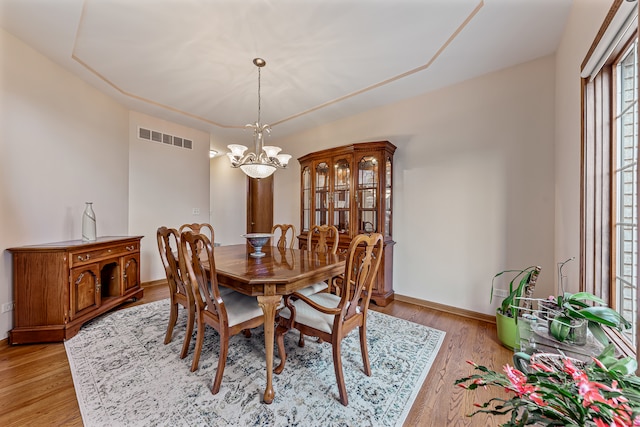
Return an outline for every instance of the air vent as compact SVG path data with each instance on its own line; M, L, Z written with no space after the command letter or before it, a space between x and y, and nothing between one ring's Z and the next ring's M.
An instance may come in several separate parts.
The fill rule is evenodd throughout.
M150 140L151 138L151 131L147 129L141 128L139 128L139 132L138 137L141 139Z
M138 127L138 138L141 139L150 141L157 142L182 148L191 149L193 148L193 141L177 136L162 133L162 132L152 130L140 127Z

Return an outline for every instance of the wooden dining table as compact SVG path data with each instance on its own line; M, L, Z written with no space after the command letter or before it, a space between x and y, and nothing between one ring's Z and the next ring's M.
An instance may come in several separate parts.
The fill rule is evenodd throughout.
M270 404L276 395L272 384L275 323L276 311L283 297L310 285L335 277L344 272L345 264L345 255L318 253L311 251L295 249L280 249L276 247L266 246L261 249L266 255L260 258L249 256L255 250L247 244L214 247L215 267L219 284L233 289L244 294L257 297L258 304L264 313L264 326L266 365L266 387L263 398L265 403Z

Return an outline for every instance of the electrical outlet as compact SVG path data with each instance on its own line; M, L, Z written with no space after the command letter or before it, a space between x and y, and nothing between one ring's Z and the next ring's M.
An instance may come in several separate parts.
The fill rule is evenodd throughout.
M10 302L2 304L1 309L1 313L4 313L9 312L14 310L15 303L13 302Z
M504 289L494 289L493 291L493 295L496 297L507 297L509 293L508 290Z
M193 208L192 213L194 215L199 215L200 213L200 212L199 208Z

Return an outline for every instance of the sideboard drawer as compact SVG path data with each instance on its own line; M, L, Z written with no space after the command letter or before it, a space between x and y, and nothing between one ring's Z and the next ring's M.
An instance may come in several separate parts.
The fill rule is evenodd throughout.
M111 258L121 256L139 251L139 242L128 242L130 243L109 247L103 247L90 250L72 252L70 255L70 268L88 263L98 261L107 258Z

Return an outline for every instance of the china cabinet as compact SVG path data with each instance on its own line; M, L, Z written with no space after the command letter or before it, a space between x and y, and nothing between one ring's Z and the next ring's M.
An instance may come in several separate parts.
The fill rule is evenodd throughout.
M393 265L392 212L392 177L393 157L396 147L388 141L378 141L353 144L314 152L299 158L301 169L301 233L299 237L299 248L306 247L308 229L314 225L332 225L337 227L340 235L339 252L346 253L350 242L357 234L378 232L384 236L384 246L383 257L373 289L372 300L379 305L385 305L393 300L392 270Z
M9 333L9 343L14 344L62 341L73 337L84 323L128 300L143 297L143 290L140 285L140 241L142 236L126 237L101 237L91 242L78 240L10 248L13 259L13 292L15 305L13 329Z

